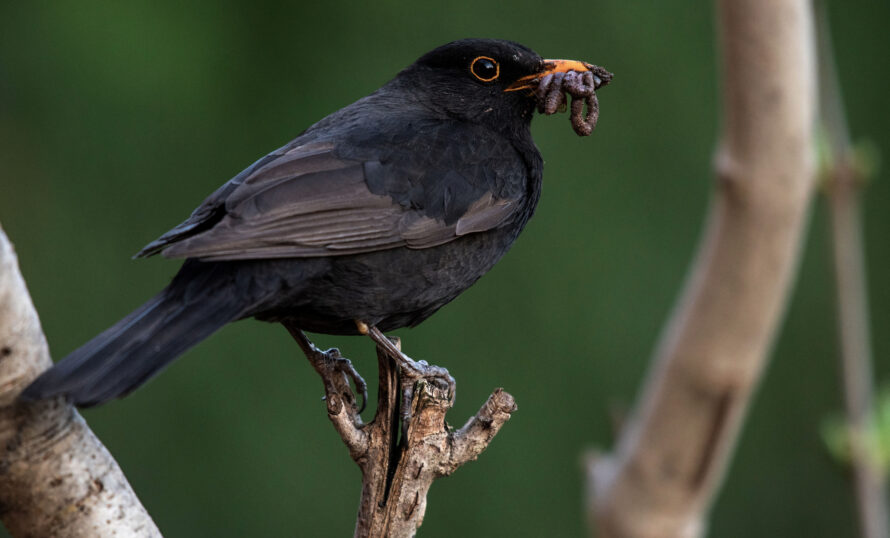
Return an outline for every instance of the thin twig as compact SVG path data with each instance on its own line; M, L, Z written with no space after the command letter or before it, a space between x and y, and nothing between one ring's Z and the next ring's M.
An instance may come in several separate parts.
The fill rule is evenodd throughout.
M872 359L865 256L863 244L861 198L864 179L856 166L832 46L826 4L822 0L817 9L820 80L820 118L827 137L828 169L824 170L829 206L838 309L838 322L841 345L840 356L851 460L861 530L863 538L888 538L887 494L882 472L869 450L868 437L873 418L873 392Z

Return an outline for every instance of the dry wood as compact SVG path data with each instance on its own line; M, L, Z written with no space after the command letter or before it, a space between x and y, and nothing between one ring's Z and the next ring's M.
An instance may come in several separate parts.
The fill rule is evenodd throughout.
M12 247L0 228L0 448L0 517L9 532L15 537L145 537L160 536L159 531L132 490L116 462L73 407L59 399L27 404L16 403L17 394L42 371L51 365L48 349L37 315L20 273Z
M594 459L589 466L590 511L600 538L651 537L697 537L704 533L708 508L721 479L783 312L794 274L811 196L813 171L811 137L815 103L814 54L811 7L807 0L719 0L719 20L723 56L724 128L716 163L717 183L706 230L684 291L662 337L641 395L612 455Z
M430 367L436 373L417 380L402 371L387 351L378 346L379 380L378 405L374 419L368 425L362 422L350 384L355 370L335 349L320 352L296 329L290 330L323 380L329 417L363 474L360 502L355 531L355 537L413 537L425 516L427 491L436 478L449 475L466 462L476 460L516 409L513 396L497 388L476 414L460 430L450 430L444 416L454 403L455 382L442 368ZM400 425L403 416L400 401L406 387L413 394L405 422ZM397 347L400 341L392 339Z

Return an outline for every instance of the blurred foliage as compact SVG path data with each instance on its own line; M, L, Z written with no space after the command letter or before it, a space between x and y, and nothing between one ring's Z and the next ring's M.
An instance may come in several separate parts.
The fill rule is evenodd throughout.
M881 392L875 403L870 422L864 433L864 443L869 460L873 467L880 470L886 476L890 470L890 387L885 387ZM852 433L848 424L842 416L832 415L823 422L821 432L825 443L829 451L839 462L849 465L852 459L850 441Z
M605 66L617 76L600 94L601 118L593 137L575 137L565 116L535 119L533 131L546 162L544 194L537 215L507 257L473 288L417 329L398 332L409 355L449 367L460 388L451 421L461 424L497 385L514 394L520 408L483 457L433 486L421 536L584 536L582 450L612 444L610 409L631 406L657 336L684 279L707 209L720 111L712 3L662 2L392 2L114 2L0 2L0 221L13 241L55 357L62 357L156 293L179 265L162 259L133 262L128 256L184 218L216 186L328 113L372 91L427 50L458 37L485 36L518 40L546 56L582 59ZM168 536L344 536L352 532L359 491L359 474L326 419L319 380L281 327L250 321L229 326L193 350L161 376L126 399L83 413L116 457L155 519ZM712 518L711 537L834 537L855 535L854 506L847 475L827 456L818 432L823 415L839 407L833 291L822 202L815 209L795 294ZM835 47L853 135L870 137L881 154L890 154L890 107L886 106L889 3L852 1L831 5ZM890 252L890 181L874 181L865 199L876 357L890 357ZM373 380L374 352L367 339L318 337L319 346L337 345ZM890 378L888 363L880 362L877 377Z
M863 138L851 144L849 157L855 179L865 185L875 179L879 173L882 161L880 151L876 143L871 138ZM829 138L824 125L818 125L815 140L817 164L817 182L821 188L825 188L835 173L838 157L831 147Z

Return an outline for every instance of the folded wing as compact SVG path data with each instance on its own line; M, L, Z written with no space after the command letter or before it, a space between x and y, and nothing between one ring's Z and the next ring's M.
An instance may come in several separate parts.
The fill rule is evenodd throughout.
M161 252L167 257L192 257L210 260L224 260L345 255L400 247L427 248L445 243L463 235L496 228L508 220L519 201L511 198L498 198L490 192L474 193L473 201L459 218L447 224L444 219L431 217L422 207L398 202L388 195L372 193L366 180L366 169L379 173L381 163L346 159L336 156L333 143L315 142L281 149L260 160L215 192L184 222L142 250L137 256L146 256Z

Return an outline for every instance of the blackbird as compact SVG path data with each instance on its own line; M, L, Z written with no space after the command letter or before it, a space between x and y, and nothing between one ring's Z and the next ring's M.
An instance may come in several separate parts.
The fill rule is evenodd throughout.
M22 393L21 400L36 400L62 395L78 406L93 406L130 393L181 354L227 323L249 317L283 324L300 340L303 330L331 334L374 334L417 325L468 288L497 262L518 236L535 210L541 191L543 161L533 141L529 127L535 108L549 95L549 112L556 111L555 91L566 102L553 81L572 74L576 90L582 78L588 81L587 99L612 77L605 69L578 61L545 60L525 46L502 40L466 39L447 44L427 53L378 90L314 124L288 144L263 157L212 193L186 220L142 249L135 257L157 255L187 259L169 285L155 297L47 370ZM540 80L547 79L546 92L535 91Z

